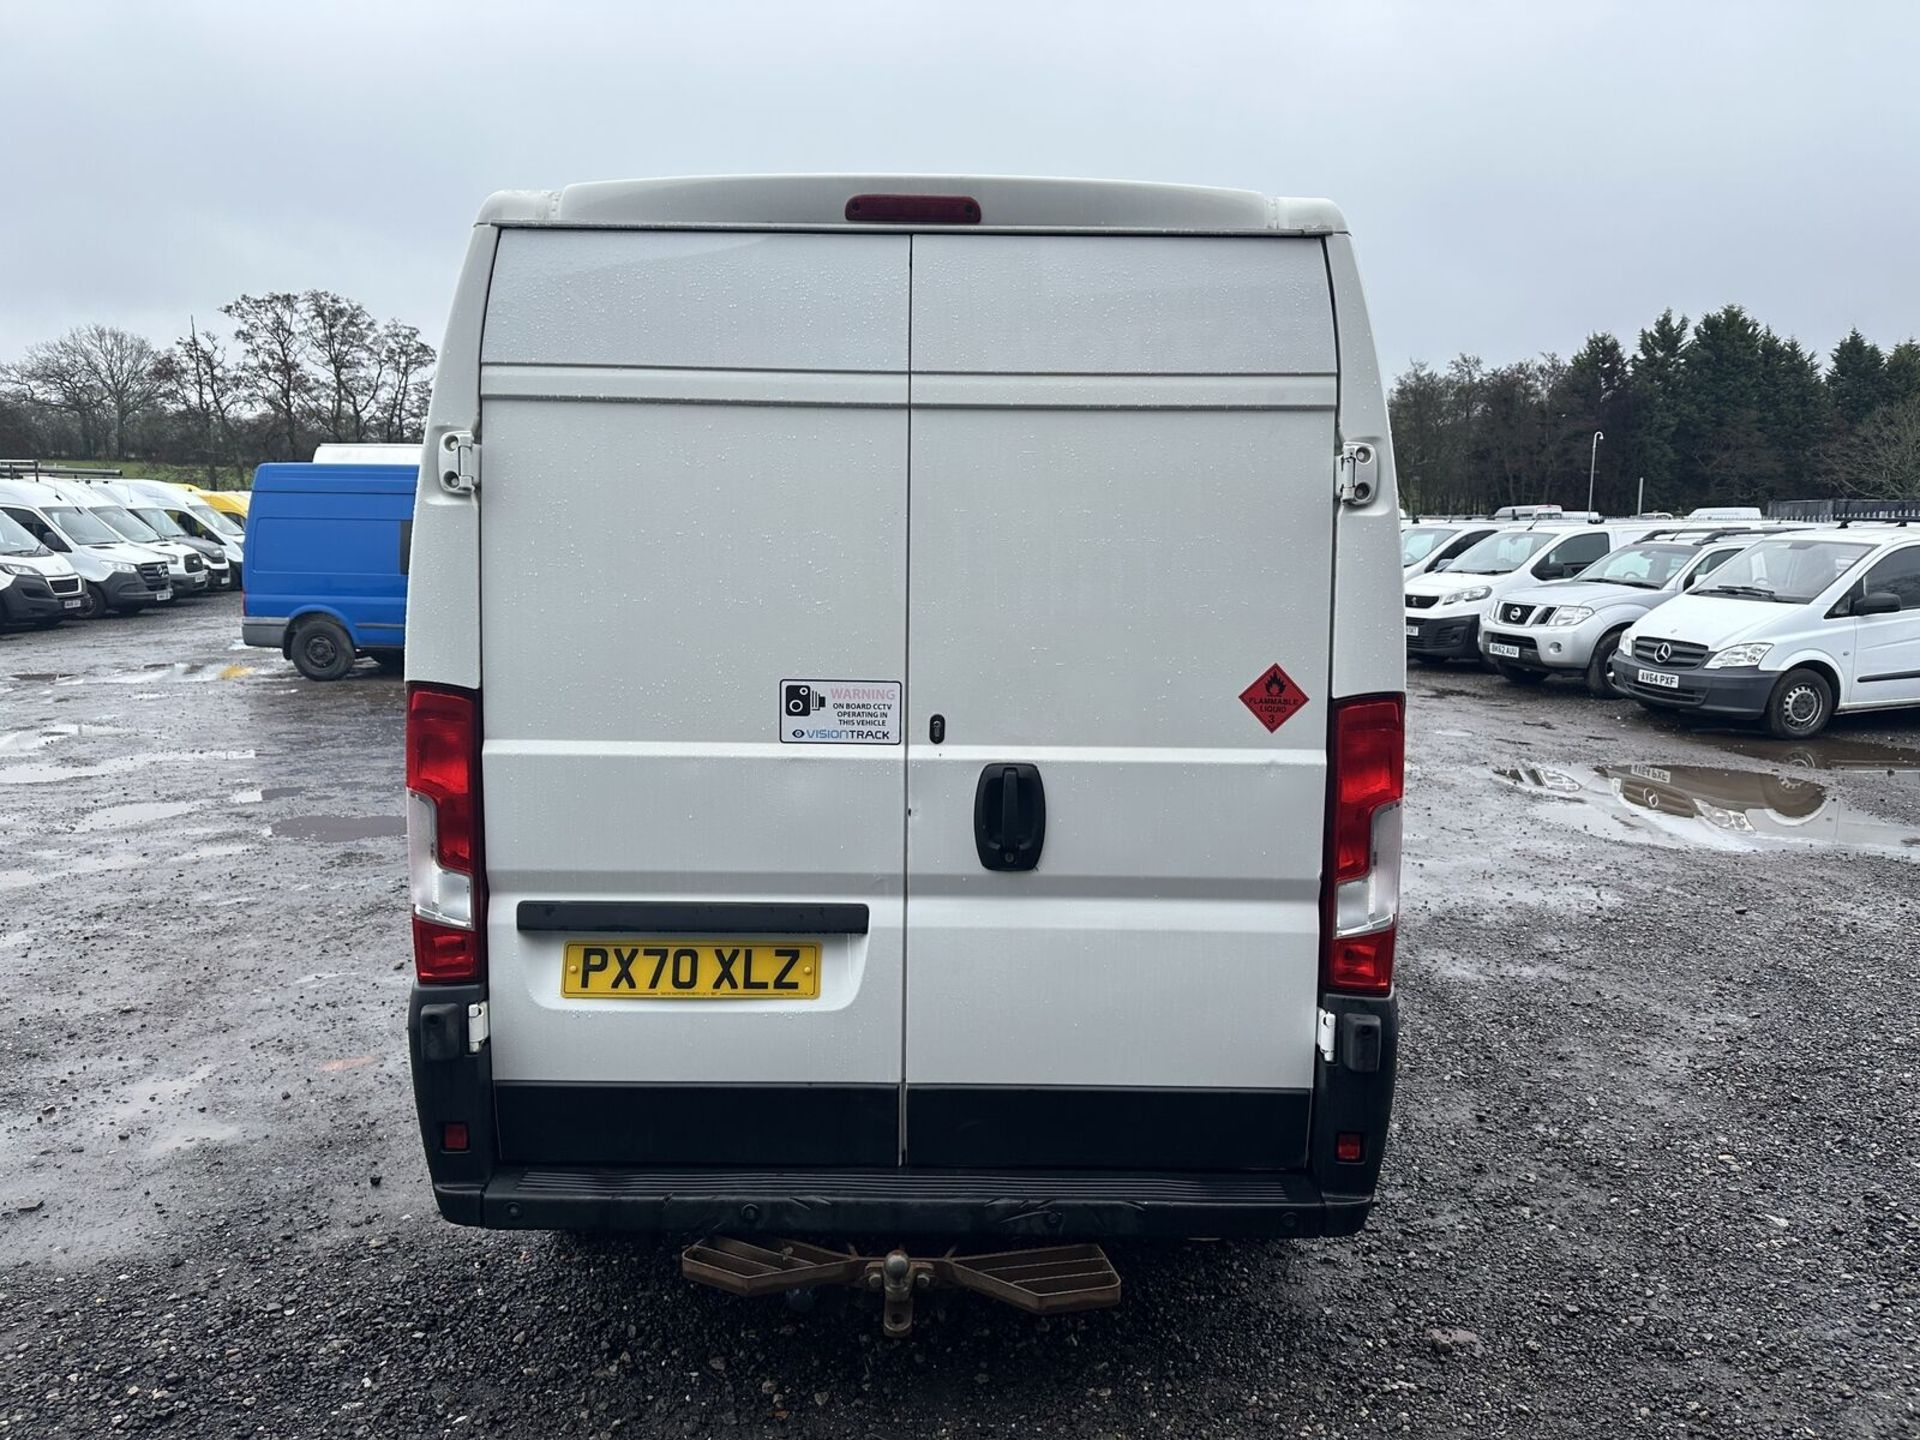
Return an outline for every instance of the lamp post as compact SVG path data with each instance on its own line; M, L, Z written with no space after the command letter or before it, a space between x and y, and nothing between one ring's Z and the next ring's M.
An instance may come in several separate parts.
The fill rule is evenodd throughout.
M1605 437L1603 431L1596 430L1593 434L1590 450L1589 491L1587 509L1590 514L1593 510L1595 472L1597 464L1597 446Z

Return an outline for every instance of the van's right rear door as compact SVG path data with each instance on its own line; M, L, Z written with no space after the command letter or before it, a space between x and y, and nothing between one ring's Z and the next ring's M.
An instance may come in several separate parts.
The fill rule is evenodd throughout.
M1325 254L1312 238L954 235L915 237L912 358L906 1155L912 1165L1223 1169L1295 1167L1304 1160L1315 1059L1336 469L1336 356ZM1045 834L1033 869L1002 869L980 836L1030 831L1044 795ZM1027 773L1008 804L1005 772Z

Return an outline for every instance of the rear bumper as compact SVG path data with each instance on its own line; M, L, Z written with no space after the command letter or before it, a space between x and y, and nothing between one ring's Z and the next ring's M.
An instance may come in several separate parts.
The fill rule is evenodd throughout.
M242 617L242 642L247 646L273 649L285 653L288 621L284 618L264 618Z
M1664 708L1751 718L1762 716L1779 676L1775 673L1728 670L1683 669L1677 670L1649 664L1629 656L1616 655L1610 664L1615 684L1622 693ZM1644 683L1638 677L1643 670L1676 676L1677 684L1673 689Z
M783 1233L790 1236L904 1233L1062 1238L1340 1235L1359 1230L1371 1208L1387 1137L1397 1060L1397 1001L1328 995L1320 1002L1333 1016L1333 1058L1316 1053L1313 1091L1298 1092L1302 1133L1236 1139L1243 1151L1276 1146L1293 1157L1285 1164L1198 1163L1185 1157L1222 1152L1194 1146L1192 1109L1165 1110L1164 1092L1139 1092L1136 1130L1126 1148L1092 1147L1067 1116L1043 1116L1024 1148L995 1147L998 1162L970 1160L976 1131L920 1107L928 1091L908 1090L907 1163L897 1165L898 1131L874 1157L851 1108L841 1122L787 1108L805 1134L783 1140L763 1127L753 1141L705 1107L713 1097L681 1095L683 1115L711 1114L716 1123L702 1131L655 1104L646 1123L601 1095L583 1108L581 1133L600 1137L597 1151L579 1149L557 1122L543 1139L513 1117L527 1087L495 1086L489 1041L469 1050L464 1016L486 996L482 986L414 987L408 1028L416 1106L437 1205L451 1222L493 1228L572 1228L684 1233ZM931 1096L936 1107L970 1106L967 1120L981 1132L1005 1130L1009 1120L971 1092ZM1250 1112L1228 1098L1214 1135L1246 1127ZM835 1100L794 1085L785 1089L785 1107ZM1336 1158L1341 1134L1360 1136L1359 1160ZM449 1125L464 1131L465 1148L448 1151ZM1165 1156L1158 1164L1126 1163L1125 1155ZM782 1150L808 1156L799 1164L779 1158Z
M985 1236L1054 1239L1316 1236L1352 1234L1363 1226L1373 1197L1328 1197L1307 1174L949 1171L902 1168L791 1171L513 1167L499 1170L481 1187L434 1186L440 1210L451 1221L494 1228L573 1228L678 1234L899 1235Z
M1406 647L1408 654L1448 659L1477 658L1479 654L1478 639L1479 617L1475 615L1434 618L1426 618L1418 612L1408 611L1404 613L1407 628Z

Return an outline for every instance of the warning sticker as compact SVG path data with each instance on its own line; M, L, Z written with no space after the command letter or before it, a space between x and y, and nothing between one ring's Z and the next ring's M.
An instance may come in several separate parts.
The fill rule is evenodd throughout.
M1271 734L1307 703L1308 698L1277 663L1271 666L1238 697Z
M785 679L779 684L780 738L783 743L810 744L900 744L902 683L898 682L816 679Z

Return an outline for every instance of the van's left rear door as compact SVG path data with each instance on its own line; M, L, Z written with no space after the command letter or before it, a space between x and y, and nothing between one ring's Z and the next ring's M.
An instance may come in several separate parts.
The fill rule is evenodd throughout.
M492 1058L501 1158L510 1163L895 1164L899 1158L902 1004L904 754L897 721L905 670L908 240L900 236L547 230L503 232L489 297L482 367L482 714ZM791 689L805 710L784 724Z

